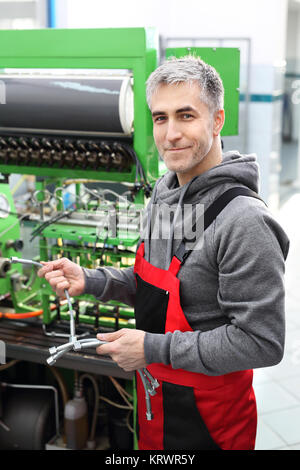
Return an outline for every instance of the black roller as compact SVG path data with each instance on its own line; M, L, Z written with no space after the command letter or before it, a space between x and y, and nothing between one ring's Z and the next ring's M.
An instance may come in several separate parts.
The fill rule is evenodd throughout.
M0 106L0 130L12 130L21 132L27 130L46 133L99 134L110 134L131 135L133 104L130 78L128 76L120 77L74 76L76 75L63 76L15 75L0 74L1 82L5 89L6 106ZM15 142L11 141L11 147L14 147Z

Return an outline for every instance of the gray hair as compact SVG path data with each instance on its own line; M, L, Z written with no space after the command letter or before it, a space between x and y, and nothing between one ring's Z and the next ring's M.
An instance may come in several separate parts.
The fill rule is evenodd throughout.
M146 96L148 105L151 110L151 100L159 85L163 83L168 84L175 84L185 82L191 83L195 80L198 84L200 89L200 99L214 112L224 107L224 89L222 81L216 70L211 66L203 61L198 57L189 55L179 58L171 57L154 71L150 75L146 83Z

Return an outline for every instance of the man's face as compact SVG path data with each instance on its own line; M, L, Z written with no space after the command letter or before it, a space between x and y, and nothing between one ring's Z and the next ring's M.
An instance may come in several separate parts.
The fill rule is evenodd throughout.
M161 84L153 95L151 103L151 109L153 121L153 133L155 142L159 153L163 159L168 169L177 173L179 179L184 183L196 175L201 173L201 163L211 150L214 134L214 118L207 105L200 100L200 91L199 86L196 82L192 83L187 83L186 82L171 85L165 84Z

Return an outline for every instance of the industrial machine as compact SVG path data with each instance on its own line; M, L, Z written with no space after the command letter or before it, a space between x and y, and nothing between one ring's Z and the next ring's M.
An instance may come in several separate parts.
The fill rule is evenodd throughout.
M143 210L158 176L164 171L153 142L151 116L146 104L145 81L158 64L159 50L157 32L153 29L128 29L0 31L0 198L0 338L6 345L8 363L0 367L0 448L67 448L131 448L135 446L133 436L135 400L134 376L120 369L108 358L99 358L94 351L66 350L51 370L53 380L45 377L39 385L30 383L33 370L49 370L46 360L51 347L60 352L69 337L70 302L57 299L48 283L37 277L35 264L64 256L89 269L104 266L128 267L134 263ZM133 308L116 301L104 303L87 294L72 300L72 309L79 339L100 332L135 327ZM239 51L235 49L183 49L167 50L167 55L184 55L193 51L216 67L223 79L226 92L226 109L230 109L230 116L222 135L233 135L238 133L239 67ZM31 174L34 186L26 198L14 198L9 179L12 174L20 175L21 182ZM29 363L31 368L22 384L11 382L18 379L19 360ZM44 427L37 438L29 423L42 412ZM108 442L102 439L104 424L98 423L100 411L104 413L109 436ZM105 413L99 409L99 389L108 393L100 399L109 406ZM10 262L25 257L24 253L30 254L32 265ZM65 426L63 432L60 427L60 403L64 410ZM82 392L85 378L89 379L92 389ZM18 422L17 413L28 417L25 425ZM59 404L55 384L59 385L61 396ZM75 396L68 402L66 389ZM89 421L92 437L86 438ZM88 408L93 408L93 415L88 416ZM51 420L51 408L56 418ZM49 443L51 433L56 435Z

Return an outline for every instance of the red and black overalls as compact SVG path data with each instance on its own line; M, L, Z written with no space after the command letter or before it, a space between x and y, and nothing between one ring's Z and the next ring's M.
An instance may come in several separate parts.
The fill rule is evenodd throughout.
M255 445L257 418L255 396L252 387L253 370L247 370L216 376L211 376L179 369L173 369L171 365L157 364L146 366L150 373L159 381L160 385L155 396L151 398L153 419L147 422L144 389L141 379L137 373L137 429L139 450L253 450ZM136 318L136 328L153 333L165 333L179 330L183 332L192 330L180 305L180 282L177 275L182 265L191 252L185 250L184 240L173 257L168 270L157 268L144 259L144 241L138 248L134 270L137 284L135 312ZM235 197L241 195L258 197L255 193L245 188L232 188L215 201L204 214L204 230L208 227L222 209Z

